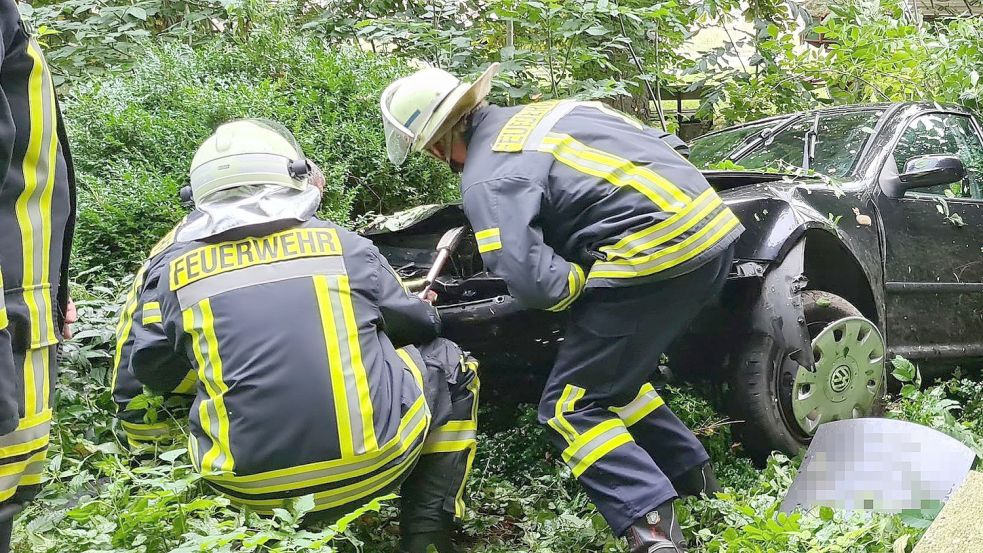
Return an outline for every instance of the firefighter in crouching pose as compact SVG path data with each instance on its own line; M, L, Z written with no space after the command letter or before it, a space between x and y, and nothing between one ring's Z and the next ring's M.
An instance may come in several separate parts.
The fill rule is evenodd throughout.
M389 86L380 100L390 159L399 165L411 151L426 151L462 173L463 209L472 225L483 262L492 273L504 279L514 299L527 307L572 313L539 407L539 419L550 428L549 436L614 531L628 538L633 553L680 552L685 546L672 504L677 496L713 492L717 487L704 447L667 407L649 381L656 372L661 353L720 291L730 269L734 243L742 230L741 224L699 172L675 150L685 146L677 137L654 130L598 102L552 101L507 108L482 105L496 67L492 65L475 83L463 83L445 71L426 68Z
M407 292L396 274L371 241L313 216L320 202L324 179L287 130L270 121L240 120L223 125L201 145L192 162L190 192L196 209L158 244L138 272L118 327L114 395L125 432L133 446L168 438L169 426L128 407L144 385L155 392L192 394L189 449L193 464L213 487L236 503L267 514L290 498L313 494L316 512L343 513L395 489L401 494L402 550L417 553L433 545L442 553L454 550L448 532L453 519L462 514L464 488L474 456L478 383L476 363L451 342L437 337L441 326L435 307Z

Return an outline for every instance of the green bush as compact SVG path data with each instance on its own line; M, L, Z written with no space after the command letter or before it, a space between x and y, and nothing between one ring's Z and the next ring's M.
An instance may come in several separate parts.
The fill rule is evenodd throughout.
M178 201L178 189L186 182L189 163L197 146L217 124L238 117L262 117L280 121L295 133L307 156L323 167L327 180L321 214L344 225L366 212L388 212L421 203L445 201L456 196L455 180L450 172L423 156L416 156L400 171L387 162L378 106L378 95L387 83L410 70L403 63L354 50L327 50L319 40L276 23L280 15L273 10L268 21L243 41L223 36L207 46L194 49L174 43L149 49L128 73L95 80L75 88L64 109L72 141L81 190L75 266L78 272L102 265L99 281L131 271L150 247L185 213Z

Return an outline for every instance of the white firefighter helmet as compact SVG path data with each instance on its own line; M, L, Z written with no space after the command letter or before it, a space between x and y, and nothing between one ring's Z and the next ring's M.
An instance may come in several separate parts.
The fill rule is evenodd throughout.
M226 123L218 127L212 135L205 140L195 153L190 170L190 183L192 195L196 203L219 191L251 185L276 185L299 190L306 189L310 167L297 141L287 129L276 122L260 119L242 119Z
M315 165L308 161L293 135L284 127L276 122L260 119L242 119L223 124L198 148L191 165L189 190L195 206L175 238L179 241L198 240L234 229L282 221L307 221L314 215L321 201L321 188L316 184L319 178L323 184L323 177Z
M397 165L403 164L409 153L425 149L451 129L461 117L479 105L489 93L493 76L498 72L499 63L492 63L474 83L464 83L452 74L437 68L427 68L393 82L386 88L381 97L381 104L388 155L391 162Z

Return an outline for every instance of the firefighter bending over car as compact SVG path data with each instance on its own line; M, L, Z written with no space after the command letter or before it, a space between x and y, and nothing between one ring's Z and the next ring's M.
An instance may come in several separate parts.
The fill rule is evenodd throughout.
M196 209L155 247L138 272L119 324L113 395L131 446L166 439L171 429L128 405L141 391L141 383L157 393L192 393L189 449L194 466L212 486L236 503L267 514L290 498L314 494L315 510L329 515L345 512L393 490L401 492L402 551L422 553L432 544L442 553L453 551L448 532L453 519L462 514L464 486L474 457L478 384L477 364L451 342L437 338L441 325L435 307L407 292L395 272L370 241L313 215L320 203L324 179L287 130L270 121L242 120L221 125L201 146L192 161L190 192Z
M59 343L70 335L69 325L76 318L68 294L68 267L75 216L75 184L69 149L56 98L51 74L35 38L20 17L17 4L11 0L0 0L0 40L2 55L0 70L0 263L0 553L8 552L14 516L36 495L40 487L50 435Z
M400 165L411 151L425 151L461 172L463 205L487 270L504 279L512 296L527 307L554 311L571 310L569 322L539 407L539 419L551 429L550 438L616 534L627 537L632 553L686 551L673 506L675 498L718 490L704 447L666 405L649 381L656 371L661 354L708 302L717 298L732 264L732 247L743 227L695 167L673 148L686 146L674 136L658 132L599 102L551 101L510 108L489 107L483 103L498 64L494 64L471 85L440 69L424 69L389 86L380 99L390 160Z

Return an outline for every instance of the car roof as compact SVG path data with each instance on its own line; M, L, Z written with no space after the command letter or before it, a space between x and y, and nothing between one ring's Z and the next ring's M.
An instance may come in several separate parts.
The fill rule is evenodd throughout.
M943 104L931 102L915 102L890 102L859 104L850 104L818 108L767 117L742 123L728 127L699 136L696 139L712 136L716 134L749 126L755 126L772 122L784 121L793 118L798 118L808 115L817 113L821 114L871 110L883 110L892 114L902 110L913 109L917 111L935 111L942 110L971 115L970 111L960 105L947 103Z

